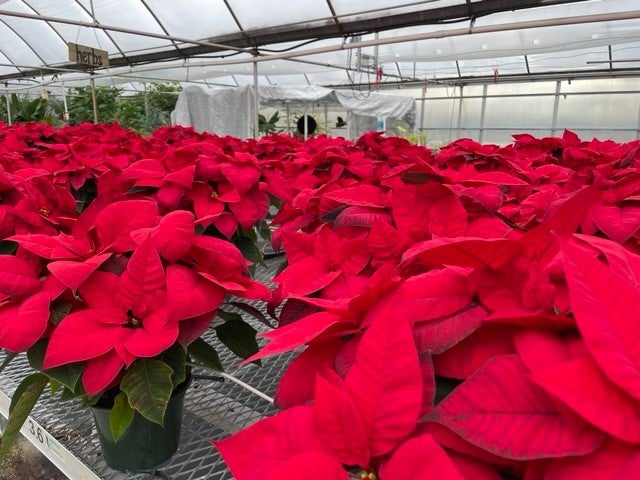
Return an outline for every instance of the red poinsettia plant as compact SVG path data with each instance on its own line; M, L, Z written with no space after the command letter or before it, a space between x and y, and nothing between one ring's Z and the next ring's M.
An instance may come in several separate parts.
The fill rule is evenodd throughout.
M24 378L13 396L10 420L0 446L0 455L5 453L33 405L48 383L64 399L80 396L90 405L106 392L116 390L115 412L110 416L113 438L123 435L135 412L160 425L172 391L186 379L189 361L222 370L216 351L201 336L214 325L219 340L244 359L258 350L254 328L237 315L220 308L229 296L267 301L271 292L251 278L248 261L239 248L254 244L256 224L265 217L269 199L255 163L246 155L236 160L232 154L219 158L206 157L207 143L222 144L227 140L209 136L204 140L191 130L178 131L184 138L197 140L188 148L162 135L145 139L116 125L86 125L58 130L31 124L0 128L1 146L8 151L0 164L0 184L2 229L0 263L0 346L6 353L3 368L20 352L25 352L36 373ZM204 201L192 193L204 188L226 192L222 201L208 192ZM207 201L218 202L216 207L201 207ZM159 170L161 165L169 165L173 172ZM200 169L208 174L195 175Z
M636 383L640 375L636 312L640 294L640 217L636 206L640 187L640 142L583 141L569 131L560 137L538 139L520 134L505 148L462 139L434 153L374 134L365 136L354 146L340 140L323 139L325 152L343 149L342 165L369 159L368 175L355 176L347 167L328 179L326 168L316 169L305 162L289 169L309 174L276 219L282 223L280 237L287 257L287 266L274 280L278 284L269 309L278 316L280 327L265 334L268 344L248 361L303 348L282 376L274 401L283 411L215 444L238 480L254 478L391 479L427 478L500 480L505 478L552 480L634 478L640 453Z

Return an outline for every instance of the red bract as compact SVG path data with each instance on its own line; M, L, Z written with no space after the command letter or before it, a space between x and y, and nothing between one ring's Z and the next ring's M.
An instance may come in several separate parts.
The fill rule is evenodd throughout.
M570 414L562 414L547 395L526 378L527 371L518 356L498 356L489 361L451 394L437 407L434 419L451 429L469 442L500 456L515 459L533 459L571 455L586 454L598 448L604 440L605 436Z
M127 264L127 268L120 277L106 272L97 272L79 289L87 307L68 315L57 327L51 336L44 359L43 368L50 368L74 362L88 361L83 375L83 384L88 394L93 395L103 390L117 375L123 367L131 364L138 357L154 357L172 345L178 337L178 324L169 320L166 296L166 278L160 258L150 241L146 241L136 250ZM94 374L91 365L97 361L103 368ZM79 335L84 337L86 341L78 342ZM109 369L105 371L107 359Z
M640 300L640 142L584 141L572 133L540 139L522 133L504 147L460 139L435 152L373 131L355 142L323 135L304 141L280 134L247 141L176 127L161 128L145 139L114 125L83 125L58 130L38 125L0 127L0 249L13 255L0 255L0 347L18 351L48 344L45 366L82 362L85 392L95 393L127 374L127 366L159 354L177 343L186 346L203 334L226 294L268 300L270 291L250 279L247 260L228 239L238 243L249 258L255 251L250 230L266 216L271 194L279 207L272 244L285 249L286 265L274 279L277 286L267 311L278 319L279 328L265 333L268 343L247 361L304 348L284 373L275 397L281 413L217 444L237 478L351 478L375 473L381 480L410 477L547 480L634 478L640 455L636 401L640 398L640 361L634 313Z
M419 477L499 479L499 470L516 478L533 479L613 478L628 475L638 459L634 376L638 370L632 314L640 298L640 245L634 210L640 191L637 170L637 142L621 145L613 142L583 141L569 131L560 138L537 139L523 134L510 146L481 145L468 139L455 142L432 157L398 140L371 133L357 143L360 154L340 141L318 138L301 146L277 140L282 161L276 166L297 193L284 204L274 222L281 224L275 243L283 242L288 264L275 280L279 284L269 311L281 304L280 328L266 334L270 341L254 359L308 345L284 374L275 401L285 411L267 422L286 421L287 408L309 408L321 422L310 435L320 442L324 453L307 457L334 472L337 459L350 474L373 470L383 479ZM368 341L386 325L393 325L383 336L392 338L407 322L412 326L411 350L420 353L418 374L425 389L393 400L371 383L367 388L375 402L400 405L419 398L420 416L395 449L374 452L365 439L370 398L356 401L348 386L353 372L366 371L360 378L383 385L387 381L376 345ZM405 407L375 436L384 440L411 409ZM266 434L249 428L242 443L263 442ZM346 167L355 158L371 165L356 175ZM235 474L237 451L221 449ZM283 472L298 472L299 460L281 467ZM383 272L388 281L366 281ZM350 242L366 240L358 252ZM596 470L589 472L581 466L581 459ZM297 148L298 158L286 157ZM399 370L388 375L404 378ZM430 454L434 463L422 461ZM433 383L439 394L433 399Z

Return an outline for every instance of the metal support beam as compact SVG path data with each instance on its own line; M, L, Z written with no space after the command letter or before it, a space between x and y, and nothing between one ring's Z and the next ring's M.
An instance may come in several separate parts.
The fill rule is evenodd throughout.
M253 123L254 123L253 135L254 139L259 139L259 95L258 72L258 63L254 61L253 66L253 78L254 100L254 110L255 110Z
M426 101L427 84L425 79L422 88L421 108L420 113L420 125L419 130L421 133L424 128L425 105Z
M479 130L479 142L482 143L483 141L485 122L486 110L487 94L488 86L486 83L483 87L483 91L481 108L481 112Z
M456 138L461 137L460 133L462 124L462 115L463 107L464 91L463 93L464 86L460 84L460 95L458 107L458 112L457 131L455 137Z
M556 87L555 91L554 100L553 114L552 119L551 136L554 136L557 128L557 121L559 109L559 104L561 89L561 81L558 80L556 83Z
M7 112L8 120L8 125L11 126L12 124L12 117L11 108L10 97L8 93L5 94Z
M96 92L95 79L91 77L90 81L92 98L93 114L94 120L94 124L98 124L98 114L97 99Z

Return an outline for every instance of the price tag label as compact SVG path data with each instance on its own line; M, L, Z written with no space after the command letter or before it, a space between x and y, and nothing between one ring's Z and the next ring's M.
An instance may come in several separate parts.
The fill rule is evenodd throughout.
M58 441L39 425L29 417L25 425L26 429L26 434L31 437L31 442L45 448L62 460L63 458L62 453L62 447ZM21 430L25 433L24 428Z

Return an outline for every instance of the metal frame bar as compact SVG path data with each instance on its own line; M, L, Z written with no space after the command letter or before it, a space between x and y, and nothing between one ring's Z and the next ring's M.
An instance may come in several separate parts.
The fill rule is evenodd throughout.
M167 37L171 36L170 34L163 24L152 9L148 6L147 0L139 0L142 4L147 10ZM179 51L179 47L177 43L173 40L171 40L172 44L173 44L175 49Z
M85 12L93 21L95 25L100 25L100 23L95 16L95 13L89 10L80 2L76 1L75 4ZM118 51L122 58L126 58L125 52L120 48L118 44L114 39L112 35L106 30L102 30L110 41L111 41ZM52 22L47 21L48 25L52 25Z
M555 134L557 127L557 122L559 111L559 100L561 92L561 81L557 81L554 96L554 104L552 118L551 131L551 135Z

